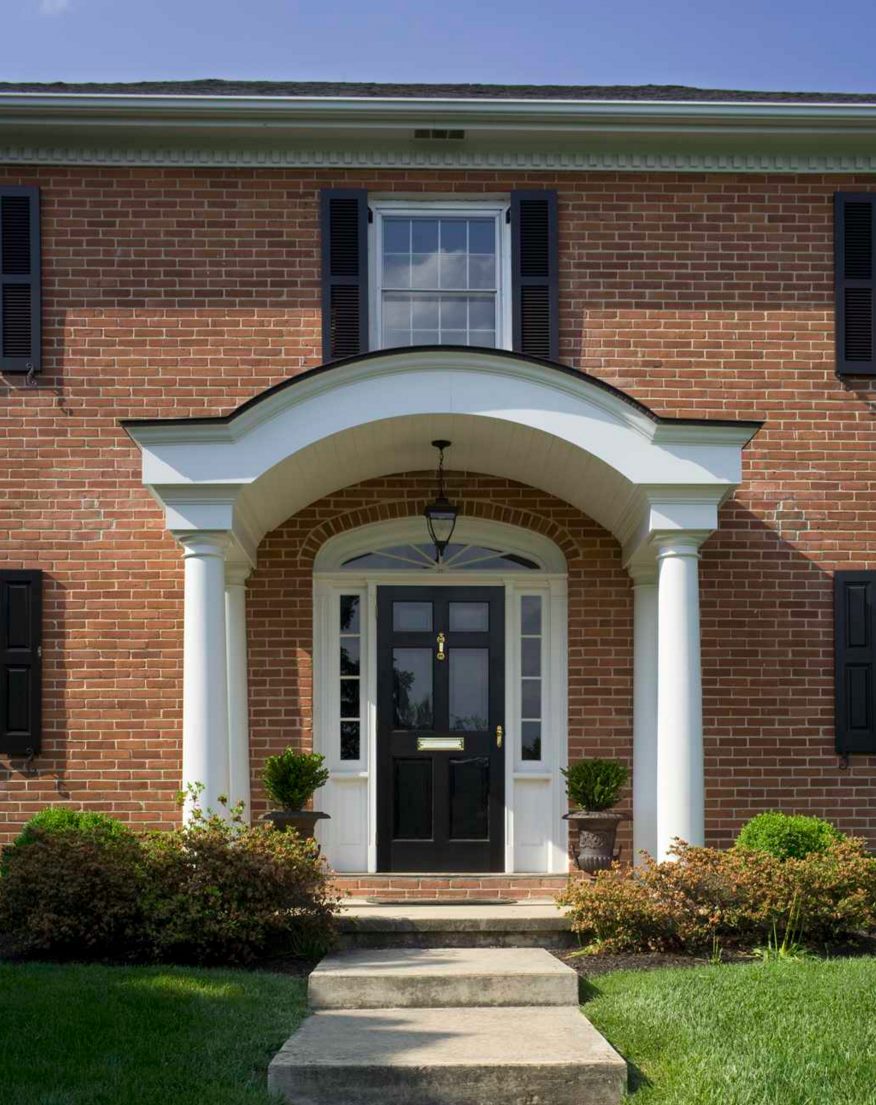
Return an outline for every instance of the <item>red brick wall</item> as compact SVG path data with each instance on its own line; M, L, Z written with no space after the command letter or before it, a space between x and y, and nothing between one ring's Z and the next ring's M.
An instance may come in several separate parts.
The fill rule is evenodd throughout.
M766 419L766 425L746 455L745 486L722 516L722 530L706 546L703 563L704 675L709 835L721 843L748 814L773 805L824 813L876 840L876 758L857 757L842 771L833 752L830 572L836 567L876 567L876 498L873 491L874 387L837 380L833 373L831 194L876 185L870 177L648 174L348 173L204 169L4 168L0 180L41 185L43 202L45 368L35 391L15 377L0 385L0 558L6 566L41 566L47 573L45 656L45 752L30 779L18 763L0 768L0 837L45 802L60 799L114 811L144 824L169 824L179 769L181 641L181 559L153 501L139 485L139 457L117 424L120 418L218 414L319 359L317 189L326 184L361 184L380 191L490 193L541 183L560 191L561 279L561 357L629 391L662 414ZM573 675L613 717L611 734L629 745L629 656L619 642L609 660L582 637ZM306 706L283 697L283 724L268 716L270 699L257 683L253 735L260 750L289 722L294 733L306 725ZM300 635L275 662L288 672L295 652L306 652L309 612L296 607ZM599 613L615 628L630 619L625 608ZM252 584L256 599L268 561Z

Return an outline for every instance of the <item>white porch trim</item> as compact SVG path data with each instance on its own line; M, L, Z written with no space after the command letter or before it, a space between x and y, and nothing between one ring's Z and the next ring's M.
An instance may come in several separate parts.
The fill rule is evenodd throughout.
M454 468L519 480L569 502L613 533L622 546L624 563L637 581L636 708L634 804L638 812L637 838L663 856L675 834L700 844L704 818L697 549L718 524L718 509L741 480L741 450L757 430L757 423L662 419L614 389L574 370L505 352L431 348L369 354L307 373L269 391L228 417L125 424L143 452L143 480L164 508L167 525L186 547L186 618L184 778L199 770L211 796L229 783L229 724L237 751L242 747L239 695L246 693L237 677L234 704L225 699L230 672L239 670L243 621L236 606L224 655L217 661L216 641L225 641L223 555L233 564L254 563L261 537L308 503L350 484L400 471L430 470L434 459L429 442L439 435L454 441ZM656 583L656 624L647 582L649 572ZM220 723L215 722L220 699L226 703Z

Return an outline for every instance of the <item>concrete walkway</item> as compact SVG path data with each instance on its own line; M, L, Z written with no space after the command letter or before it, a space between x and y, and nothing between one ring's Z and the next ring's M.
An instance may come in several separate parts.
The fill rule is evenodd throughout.
M314 1012L269 1064L269 1087L293 1105L618 1105L626 1085L626 1063L579 1011L577 974L543 948L392 948L343 951L323 959L309 979L309 998ZM481 907L444 907L453 910Z

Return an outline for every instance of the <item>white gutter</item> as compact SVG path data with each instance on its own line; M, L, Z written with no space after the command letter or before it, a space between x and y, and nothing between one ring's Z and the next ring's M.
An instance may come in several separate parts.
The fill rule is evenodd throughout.
M571 100L354 97L241 96L32 93L0 92L0 121L64 122L84 119L149 124L175 120L214 122L259 121L304 125L325 123L411 125L420 120L448 119L461 126L467 124L532 127L556 124L569 126L612 123L621 125L658 123L684 125L825 126L868 126L876 122L876 96L873 103L824 103L680 101Z

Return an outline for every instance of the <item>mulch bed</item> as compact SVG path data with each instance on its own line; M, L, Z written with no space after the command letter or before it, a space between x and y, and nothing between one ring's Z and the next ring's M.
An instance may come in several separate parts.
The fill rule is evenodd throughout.
M643 970L662 968L686 968L709 965L709 956L670 952L624 953L614 954L581 955L565 949L553 950L554 955L573 969L584 979L591 979L614 971ZM838 958L876 955L876 934L861 937L853 943L848 942L820 949L808 949L808 954L815 958ZM721 965L756 962L758 957L748 950L722 948Z

